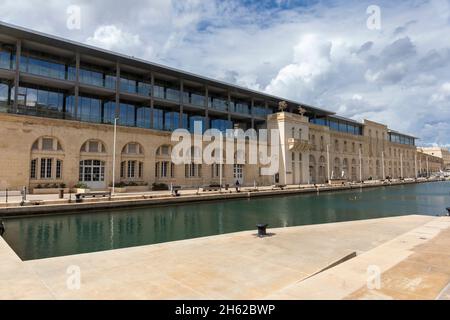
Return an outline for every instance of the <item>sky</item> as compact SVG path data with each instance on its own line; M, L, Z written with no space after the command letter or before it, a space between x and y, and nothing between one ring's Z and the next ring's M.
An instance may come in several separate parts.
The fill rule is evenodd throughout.
M329 110L358 121L368 119L386 124L392 129L420 137L418 144L426 146L438 145L450 147L450 0L380 1L331 0L327 1L273 0L83 0L1 0L0 5L0 20L9 23L77 41L261 91ZM79 20L74 14L73 8L79 8Z

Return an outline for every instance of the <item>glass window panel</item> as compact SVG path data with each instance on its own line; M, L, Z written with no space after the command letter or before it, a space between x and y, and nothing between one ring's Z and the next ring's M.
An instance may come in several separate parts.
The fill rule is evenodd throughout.
M27 57L22 57L21 64L21 70L34 74L55 78L61 79L65 79L65 64L45 60L41 58L31 57L25 58Z
M150 96L151 94L151 85L147 83L139 82L138 85L138 94L146 96Z
M202 131L205 132L205 118L201 116L191 116L189 119L189 129L191 133L193 133L195 128L195 125L196 123L201 124L202 127Z
M192 95L191 93L191 104L199 106L204 106L205 104L205 97L202 95L193 93Z
M54 144L53 146L54 140L50 138L43 138L42 141L42 150L51 151L55 150L54 149Z
M163 86L160 85L156 85L155 83L154 88L154 93L155 97L163 99L165 98L165 90Z
M116 88L116 77L111 75L106 75L105 80L105 87L115 90Z
M135 126L135 107L134 105L126 104L120 104L120 110L119 121L120 125L127 126Z
M0 106L6 106L8 103L8 97L9 87L8 85L4 83L0 83Z
M166 91L166 99L174 101L179 101L180 99L180 91L176 89L171 88L167 88Z
M0 68L7 69L11 69L11 53L2 49L0 49Z
M179 127L179 113L177 112L167 112L165 115L164 130L168 131L172 131L178 129Z
M153 128L157 130L163 130L164 128L164 114L163 110L158 109L154 109L153 116Z
M138 107L137 110L136 115L137 117L136 122L136 126L142 128L150 128L151 124L151 108L147 107Z
M221 119L211 120L211 128L219 130L224 133L229 129L232 129L233 125L231 121Z
M103 123L109 124L113 124L114 123L115 115L115 103L113 102L107 102L104 104L103 111Z
M27 88L26 91L26 103L24 100L24 104L25 104L29 107L36 107L39 101L38 92L38 90L30 88ZM43 95L43 93L40 93L40 95Z

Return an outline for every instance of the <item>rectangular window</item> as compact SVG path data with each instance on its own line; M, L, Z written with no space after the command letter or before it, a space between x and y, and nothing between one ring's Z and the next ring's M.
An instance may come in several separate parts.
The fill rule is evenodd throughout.
M62 177L62 162L61 160L57 160L56 165L56 179L61 179Z
M43 158L41 159L40 178L43 179L51 179L52 177L52 159L48 158Z
M52 151L54 150L53 141L54 143L53 139L47 138L43 138L42 141L42 150L48 151Z
M167 178L168 176L168 167L169 163L167 162L162 162L161 165L161 177L163 178Z
M169 151L170 151L168 146L162 146L161 149L161 155L167 155L167 156L169 155Z
M194 178L201 177L201 165L195 164L189 164L185 165L185 174L186 178Z
M143 162L139 162L139 170L138 174L139 178L142 178L143 176Z
M122 163L121 161L120 172L120 176L121 178L125 178L125 166L126 162L124 160Z
M99 151L99 146L98 142L94 141L90 141L89 143L89 147L88 152L91 153L98 153Z
M135 178L136 168L136 161L128 161L128 178Z
M35 159L31 161L30 174L30 178L32 179L36 179L37 177L36 173L37 167L37 160Z
M128 154L137 154L138 152L137 148L137 144L133 143L129 143L131 144L128 144Z

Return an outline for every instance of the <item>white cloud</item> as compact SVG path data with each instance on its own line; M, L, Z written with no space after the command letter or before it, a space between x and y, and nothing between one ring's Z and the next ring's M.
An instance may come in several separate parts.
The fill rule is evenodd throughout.
M130 33L123 31L114 25L108 25L104 26L99 26L95 31L92 37L88 37L86 41L88 44L100 47L105 49L123 52L124 53L132 52L137 50L143 45L140 39L139 35L134 35Z

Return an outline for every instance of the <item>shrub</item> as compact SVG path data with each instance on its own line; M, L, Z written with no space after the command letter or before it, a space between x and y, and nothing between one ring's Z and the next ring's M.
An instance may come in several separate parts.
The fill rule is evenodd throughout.
M60 186L61 189L65 189L66 188L66 184L65 183L61 183Z
M169 190L169 186L166 184L162 183L156 184L158 183L154 183L152 186L152 190L155 191L167 191Z
M88 189L88 188L87 184L80 182L78 182L74 187L74 188L81 189Z

